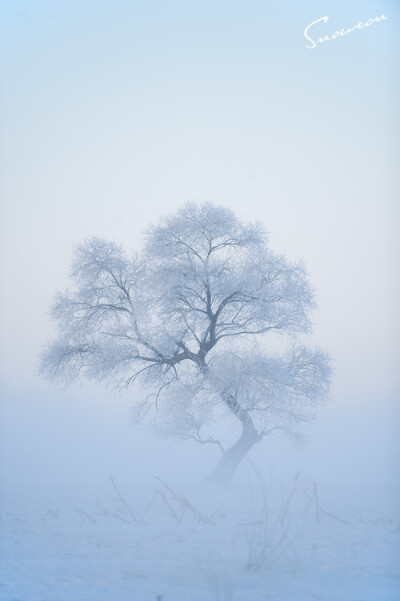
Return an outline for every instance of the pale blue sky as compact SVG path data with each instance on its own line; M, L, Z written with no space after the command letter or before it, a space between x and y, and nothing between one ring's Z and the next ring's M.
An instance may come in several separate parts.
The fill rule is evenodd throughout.
M85 236L97 235L123 242L128 249L140 248L142 230L162 213L171 211L187 200L208 200L230 206L245 220L260 220L270 233L272 247L293 257L304 257L318 295L319 308L315 315L315 341L329 350L335 361L334 401L339 408L349 403L392 403L398 393L399 335L398 209L399 187L399 3L394 1L203 1L1 0L1 282L1 377L8 390L52 391L36 377L37 358L42 344L51 336L52 328L46 313L55 289L66 287L72 248ZM316 19L329 15L329 22L320 29L323 35L385 13L387 20L311 50L305 49L304 27Z
M260 219L270 232L273 245L293 256L304 256L320 295L322 340L340 363L344 336L350 337L351 357L375 344L386 359L395 317L393 296L396 250L399 147L399 81L397 77L399 6L396 2L169 2L2 1L2 204L2 275L17 294L3 296L7 371L19 371L19 362L30 381L36 348L47 339L50 329L43 314L54 288L64 285L73 245L86 235L103 235L137 248L143 228L162 212L172 210L188 199L206 199L231 206L246 219ZM329 32L384 13L388 20L311 50L305 49L304 26L321 16L329 15ZM34 319L26 314L27 295ZM379 360L370 352L362 360Z

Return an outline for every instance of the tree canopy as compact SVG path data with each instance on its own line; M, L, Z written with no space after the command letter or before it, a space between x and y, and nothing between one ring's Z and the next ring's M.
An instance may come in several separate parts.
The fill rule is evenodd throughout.
M217 417L233 416L241 422L244 437L254 444L273 428L308 419L317 402L327 395L331 371L327 354L320 349L307 346L300 340L311 331L310 311L315 307L314 295L303 263L289 261L286 257L271 250L264 229L258 224L243 224L229 209L207 203L189 203L147 230L144 248L140 254L129 255L116 243L97 238L87 239L76 250L71 275L75 287L57 295L52 307L52 314L58 326L58 338L45 348L40 369L46 377L66 383L81 376L98 381L110 381L120 386L128 386L138 379L147 392L135 403L137 419L150 419L162 431L181 438L192 437L201 441L202 429ZM287 349L278 351L284 345L275 343L279 335Z

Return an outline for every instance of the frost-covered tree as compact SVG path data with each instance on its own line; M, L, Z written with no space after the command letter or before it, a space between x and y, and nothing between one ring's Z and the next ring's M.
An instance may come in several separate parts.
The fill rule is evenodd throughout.
M137 420L149 420L163 432L179 438L193 438L200 442L215 441L204 433L214 420L231 418L241 424L241 435L235 444L223 453L211 477L228 481L247 452L274 428L291 426L310 418L318 402L327 395L331 370L327 356L322 350L307 348L298 338L311 330L309 314L314 305L314 296L302 262L292 262L270 250L265 232L261 226L242 224L229 209L207 203L187 203L182 209L148 229L143 253L129 257L117 244L96 238L85 241L77 248L71 276L75 285L73 290L57 295L51 311L60 331L57 340L48 345L43 354L41 370L46 377L67 383L82 375L95 381L106 380L125 387L140 380L144 393L134 406Z

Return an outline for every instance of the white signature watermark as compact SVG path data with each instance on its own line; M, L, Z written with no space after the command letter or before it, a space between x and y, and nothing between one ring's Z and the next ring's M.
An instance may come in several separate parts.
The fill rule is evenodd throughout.
M330 18L326 16L315 20L306 27L304 31L304 35L311 44L304 46L309 49L313 49L317 47L317 45L329 41L334 40L349 34L356 31L364 28L369 27L374 24L387 19L387 18L383 13L381 16L368 19L364 24L361 20L351 28L342 28L336 31L330 35L325 35L325 36L314 39L310 35L310 29L314 27L317 23L326 23Z

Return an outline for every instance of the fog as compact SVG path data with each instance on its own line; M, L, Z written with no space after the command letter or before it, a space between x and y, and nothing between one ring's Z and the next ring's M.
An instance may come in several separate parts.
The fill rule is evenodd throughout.
M235 474L231 497L245 498L255 466L272 487L287 487L298 476L303 491L317 486L321 508L344 519L397 519L400 498L399 387L399 207L399 76L399 7L392 1L257 2L246 4L219 2L65 2L6 0L1 5L1 308L0 511L9 516L42 516L50 509L72 513L78 508L94 514L98 500L105 504L114 494L111 476L137 511L143 511L158 487L157 476L202 505L202 483L220 456L216 447L162 438L131 422L130 408L143 392L137 387L121 392L85 381L65 389L40 379L37 372L42 348L56 333L48 312L54 293L68 287L73 250L85 237L98 236L123 244L128 251L141 250L145 228L190 200L212 202L232 209L244 222L261 222L269 233L271 247L291 259L303 258L317 299L311 341L329 351L334 369L330 399L296 440L277 433L254 448ZM386 20L307 50L304 26L329 14L329 33L385 13ZM221 427L221 438L228 447L238 435L231 424ZM261 579L252 592L242 592L237 599L261 599ZM234 599L220 592L199 599ZM116 585L107 598L125 598ZM32 599L50 598L32 588ZM132 597L156 599L153 589L145 594ZM13 593L21 595L16 575ZM375 598L388 599L378 587ZM347 599L343 591L332 599Z
M138 486L152 487L153 476L161 476L180 484L187 482L202 482L219 458L219 450L194 443L162 439L132 425L129 413L131 399L116 394L108 396L93 388L89 391L82 389L66 393L36 393L6 392L2 418L3 427L1 447L2 503L4 508L16 507L26 510L30 507L64 506L85 502L110 493L109 474L134 497ZM273 474L274 480L288 482L300 471L304 485L318 481L321 495L333 506L364 514L375 513L389 514L397 512L399 491L397 430L399 415L394 401L384 401L379 405L366 399L361 406L344 402L341 411L333 404L320 410L317 422L307 427L304 437L299 441L276 435L253 450L251 456L267 475ZM244 484L251 468L245 461L234 480ZM225 440L234 442L235 432L225 432Z

